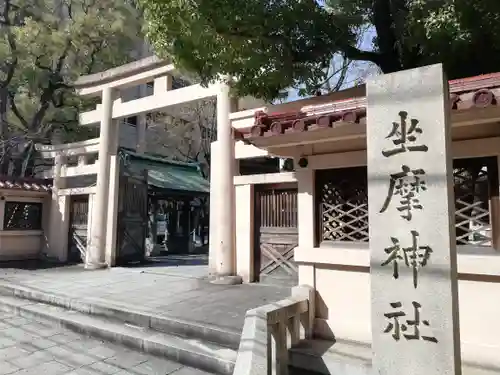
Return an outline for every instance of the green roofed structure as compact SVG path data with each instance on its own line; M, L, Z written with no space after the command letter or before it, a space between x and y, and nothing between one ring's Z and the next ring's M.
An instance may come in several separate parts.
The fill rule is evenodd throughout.
M208 236L204 235L208 232L208 197L210 190L209 182L203 177L199 164L175 161L149 154L140 154L120 147L118 154L120 161L119 202L118 206L117 263L124 263L143 260L144 255L159 253L184 253L204 250L208 241Z
M120 154L123 160L125 168L123 173L133 176L142 176L143 171L147 169L147 180L150 191L156 194L194 195L201 196L209 194L210 190L209 182L203 177L200 167L197 163L189 163L170 160L146 154L139 154L125 149L121 149Z

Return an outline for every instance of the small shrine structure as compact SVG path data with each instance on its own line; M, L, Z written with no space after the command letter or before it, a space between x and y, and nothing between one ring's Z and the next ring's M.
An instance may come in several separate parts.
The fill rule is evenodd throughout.
M334 374L369 373L400 374L407 368L410 373L496 374L500 372L500 329L496 323L500 305L493 296L500 293L500 207L498 174L500 162L500 73L445 82L435 66L373 78L368 94L364 85L332 94L254 110L254 118L233 116L236 161L273 155L294 160L294 171L240 176L235 176L235 243L236 273L246 282L262 282L283 285L309 285L315 289L315 299L309 299L309 313L313 315L313 340L295 347L280 357L280 361L290 361L296 367ZM389 159L379 153L391 146L402 151L418 151ZM212 189L211 203L215 208L224 203L220 190ZM416 177L411 182L401 178L409 175ZM385 197L393 195L390 205Z
M154 179L145 167L142 176L128 176L117 140L121 119L160 111L182 116L181 106L207 98L217 99L217 140L211 145L209 271L219 283L257 282L283 286L307 285L314 292L301 300L290 299L287 312L268 315L266 326L278 330L280 374L286 373L287 360L295 358L294 366L305 368L332 348L334 357L321 365L334 373L368 373L372 367L385 373L399 373L402 358L395 367L372 355L372 345L382 354L381 345L399 337L403 358L409 358L409 327L415 327L420 307L431 315L418 321L422 329L437 321L436 330L418 336L418 345L424 335L455 346L437 346L435 353L447 353L453 357L440 365L441 373L492 374L500 372L500 328L496 323L500 308L495 296L500 294L500 186L498 174L500 161L500 73L445 82L422 70L402 72L399 94L383 77L373 83L388 90L367 92L364 85L327 95L271 106L251 98L231 98L229 79L203 87L198 84L173 89L172 79L178 73L171 63L154 57L81 79L76 83L79 95L101 98L95 109L80 115L81 126L100 125L100 138L70 145L40 146L40 151L55 161L49 177L53 178L47 253L63 261L68 253L67 240L71 197L92 194L91 215L85 247L85 266L90 269L114 266L121 250L117 237L120 213L124 203L121 190L142 202L130 208L130 223L145 223L147 182ZM406 252L397 254L398 268L375 257L386 254L390 244L376 252L370 247L382 242L377 233L386 235L405 226L396 221L396 209L409 205L418 212L420 203L413 199L415 184L392 186L401 196L393 198L398 207L391 207L386 229L372 205L380 203L372 193L391 186L387 176L379 173L370 150L375 143L390 145L394 136L400 137L397 146L415 141L422 131L426 136L427 147L434 147L435 165L430 157L415 158L416 168L403 163L399 172L418 174L418 168L437 172L427 177L425 188L430 192L421 207L435 205L442 208L448 199L447 210L426 210L416 235L409 231L414 241L424 232L418 246L405 240L404 249L430 246L438 263L421 264L422 282L429 289L413 293L419 300L387 301L395 309L414 306L415 312L385 312L400 319L380 332L381 323L380 284L392 288L395 279L410 281L418 251L405 260ZM286 324L308 314L307 348L297 357L287 355ZM264 158L293 160L293 170L259 173L248 173L248 161ZM131 100L122 100L122 90L148 83L151 93ZM95 176L95 186L71 182L71 177ZM411 368L429 369L420 355ZM388 134L371 136L371 122ZM447 233L431 237L433 222ZM74 167L66 164L71 156L79 159ZM388 236L395 246L404 237ZM250 365L236 363L236 368L253 369ZM129 235L129 243L137 242L138 235ZM447 178L448 193L443 188L443 178ZM426 348L417 353L434 353ZM434 295L434 289L444 296ZM446 300L446 309L440 310Z
M86 269L96 269L143 259L146 251L146 234L149 230L156 234L156 214L149 215L147 211L157 212L160 205L177 207L181 214L168 220L168 225L177 227L170 232L181 236L169 236L171 243L166 246L173 251L189 247L187 239L197 230L200 235L207 227L207 212L195 214L200 198L207 200L210 186L197 165L168 160L148 153L146 139L148 115L159 112L188 122L186 107L206 99L216 100L217 132L218 142L223 145L218 153L221 158L216 168L217 178L212 180L225 195L227 204L215 210L216 216L211 218L218 242L211 241L211 253L218 253L221 260L213 271L221 278L234 275L234 223L232 219L234 204L233 184L234 166L234 142L230 123L232 110L254 108L259 102L252 98L235 99L230 97L228 81L217 82L205 87L184 79L171 62L153 56L99 73L81 77L75 83L77 94L97 101L95 109L80 114L80 126L99 126L99 137L82 142L54 145L36 145L43 158L53 160L53 167L38 176L53 179L51 208L47 232L48 244L44 251L47 256L61 261L83 259ZM137 124L137 142L134 151L120 147L120 130L132 117Z

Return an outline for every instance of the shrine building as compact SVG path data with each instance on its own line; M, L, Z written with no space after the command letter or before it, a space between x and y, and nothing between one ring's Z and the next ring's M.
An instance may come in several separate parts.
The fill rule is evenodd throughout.
M180 117L186 116L185 108L198 101L208 99L216 101L217 140L211 145L209 270L215 282L238 283L262 283L285 286L306 285L314 290L314 297L302 300L311 321L309 337L334 341L344 356L355 355L359 363L371 363L371 309L368 186L372 183L367 176L367 100L364 85L326 95L278 105L268 105L253 98L231 98L229 81L217 82L207 86L194 83L178 88L173 87L172 79L180 74L170 62L153 57L81 79L76 83L78 95L99 99L96 108L80 115L81 126L100 126L99 138L79 143L38 147L42 154L55 161L50 174L53 178L49 217L43 231L40 251L61 260L67 260L71 210L70 203L75 199L92 196L91 207L84 208L92 221L88 225L86 239L78 244L88 270L115 266L120 249L133 242L131 254L143 257L145 232L129 235L127 244L119 241L119 211L129 204L128 225L132 227L144 220L149 186L156 183L155 189L186 191L188 185L203 195L209 188L194 165L176 165L132 152L124 159L117 144L122 119L158 112ZM496 297L500 294L500 207L498 170L500 159L500 73L450 81L448 107L452 141L449 151L453 159L454 241L456 245L462 364L474 373L488 369L500 370L500 327L497 323L500 307ZM420 127L429 130L429 124L411 122L423 113L407 113L403 110L387 115L388 136L414 137ZM127 88L147 84L152 88L147 94L131 100L123 100L120 93ZM68 187L69 178L90 175L96 179L87 186ZM128 172L132 158L141 166L131 176ZM286 168L269 167L273 160L282 160ZM78 165L67 165L68 157L78 157ZM157 178L159 174L170 178L171 186ZM187 179L190 184L174 184ZM89 161L88 155L98 155Z
M340 349L371 362L371 331L370 254L368 209L367 144L367 104L364 85L314 98L252 110L244 117L242 112L231 115L235 138L234 156L237 164L248 159L275 156L293 159L294 171L250 175L234 175L235 207L235 250L233 254L234 273L247 282L312 286L316 292L314 328L315 338L336 340ZM496 323L496 316L500 314L500 305L494 296L500 295L500 210L498 173L500 160L500 73L449 81L449 104L452 144L455 234L457 250L460 330L463 369L473 366L474 372L484 368L500 370L500 328ZM420 113L401 113L387 119L388 129L393 129L393 135L405 125L407 133L412 131L409 117L420 117ZM213 184L211 192L211 207L219 207L226 200ZM217 254L210 258L216 271L219 259ZM213 166L217 167L220 156L214 151ZM222 146L215 142L213 146L216 151Z

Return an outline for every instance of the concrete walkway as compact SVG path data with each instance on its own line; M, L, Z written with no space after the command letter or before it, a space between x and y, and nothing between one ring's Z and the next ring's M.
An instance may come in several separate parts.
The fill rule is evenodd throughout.
M210 284L207 277L208 269L205 265L196 265L204 262L195 257L164 259L148 266L91 271L84 270L82 266L71 266L48 268L43 269L36 265L32 267L24 264L23 269L7 264L2 265L0 269L0 282L11 283L87 302L106 304L141 312L171 317L193 322L203 323L216 326L228 331L241 332L247 310L283 299L290 295L290 289L256 284L228 286Z
M74 333L55 324L47 322L29 319L0 311L0 375L146 375L209 375L208 373L164 359L141 353L113 344Z

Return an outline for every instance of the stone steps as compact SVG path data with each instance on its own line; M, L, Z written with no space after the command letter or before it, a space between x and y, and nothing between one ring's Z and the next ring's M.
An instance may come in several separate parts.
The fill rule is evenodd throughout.
M0 295L13 296L31 301L44 303L91 315L102 317L142 327L149 328L156 331L212 342L225 347L237 350L240 342L241 333L232 331L204 323L185 321L179 319L153 313L149 313L142 311L136 311L128 306L120 306L100 301L93 301L87 298L85 300L79 299L74 299L67 296L48 293L34 288L11 284L4 283L0 283Z
M225 375L232 374L236 357L236 349L239 343L239 335L223 331L218 328L161 317L150 316L146 314L131 311L113 306L105 306L87 302L83 303L65 297L50 295L46 293L27 288L3 284L0 288L0 310L11 312L30 318L46 320L54 322L79 333L117 343L151 354L167 358L187 366L193 367L216 374Z

